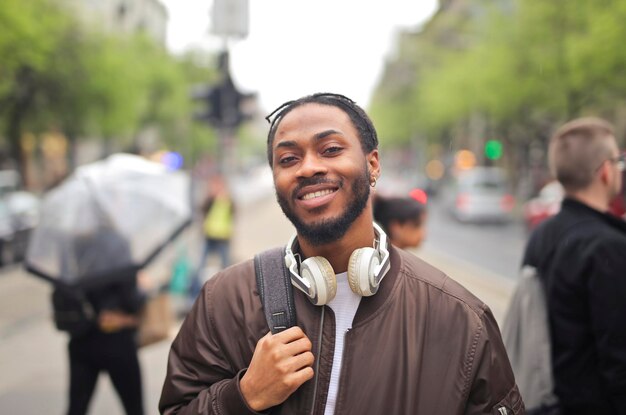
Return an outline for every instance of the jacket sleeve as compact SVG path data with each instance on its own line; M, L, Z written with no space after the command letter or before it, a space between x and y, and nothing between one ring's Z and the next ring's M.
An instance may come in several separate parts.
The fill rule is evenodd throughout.
M236 373L220 351L221 347L210 318L210 306L214 285L211 280L206 285L189 313L172 345L169 355L166 376L159 404L160 414L205 414L258 414L247 406L239 387L239 381L245 372L245 368Z
M470 353L474 357L470 359L468 382L469 394L464 414L489 414L502 415L525 414L525 408L512 371L502 340L498 326L489 308L484 304L484 312L481 318L481 324L476 331L474 344Z
M589 306L593 336L595 340L600 370L613 404L620 414L626 414L626 332L624 324L626 317L626 245L623 241L614 238L601 240L597 246L593 247L592 262L592 269L588 280Z

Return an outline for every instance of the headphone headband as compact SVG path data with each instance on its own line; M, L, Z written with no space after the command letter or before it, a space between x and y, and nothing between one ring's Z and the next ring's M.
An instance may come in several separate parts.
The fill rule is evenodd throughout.
M316 294L314 288L309 281L301 276L298 269L299 265L294 253L297 242L297 233L295 233L289 240L285 248L285 263L289 271L291 279L293 285L312 299ZM374 268L374 277L373 286L377 288L384 277L390 268L390 255L388 247L388 239L386 234L383 230L377 223L373 222L373 225L376 237L374 243L374 248L377 252L381 262Z
M292 282L295 286L309 296L311 290L311 286L310 282L300 276L298 272L298 262L295 257L293 250L297 241L297 233L295 233L290 239L285 249L285 263L290 273Z

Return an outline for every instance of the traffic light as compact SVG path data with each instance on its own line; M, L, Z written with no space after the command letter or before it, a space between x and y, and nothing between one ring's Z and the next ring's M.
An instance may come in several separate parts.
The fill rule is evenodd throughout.
M248 101L256 99L256 93L242 93L237 90L230 76L226 76L219 84L212 86L204 86L199 88L192 94L194 99L203 102L204 108L194 114L194 119L207 122L216 128L236 128L243 122L252 118L253 114L249 109Z
M195 111L194 110L193 116L194 120L199 121L208 121L213 118L217 116L216 111L212 103L214 101L213 94L213 87L206 85L196 85L192 90L190 95L192 99L201 103Z
M253 117L256 105L252 105L256 98L256 93L243 93L238 90L234 84L230 75L228 65L228 52L223 52L219 58L219 69L222 74L221 81L214 85L204 85L197 87L191 94L193 99L202 102L204 107L199 111L194 114L194 119L207 122L216 128L225 129L233 129L239 126L243 122Z
M485 143L484 151L486 158L490 160L497 160L502 157L503 149L501 141L493 139L489 140Z

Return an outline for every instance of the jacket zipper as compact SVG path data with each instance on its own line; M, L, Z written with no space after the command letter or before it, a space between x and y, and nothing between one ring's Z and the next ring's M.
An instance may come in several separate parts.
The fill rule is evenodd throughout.
M316 365L314 376L314 384L313 397L311 409L311 415L314 415L315 406L318 383L318 378L319 368L321 357L321 350L323 333L324 315L325 306L322 306L319 335L317 351L317 357L315 367Z

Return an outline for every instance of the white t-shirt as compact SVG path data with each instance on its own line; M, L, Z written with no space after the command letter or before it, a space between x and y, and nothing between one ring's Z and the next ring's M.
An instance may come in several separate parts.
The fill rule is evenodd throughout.
M333 415L334 413L339 383L340 372L341 368L344 344L344 334L352 327L352 323L361 299L360 296L351 291L347 278L347 273L336 274L337 284L337 293L334 299L327 305L334 311L336 325L335 338L335 345L329 390L324 415Z

